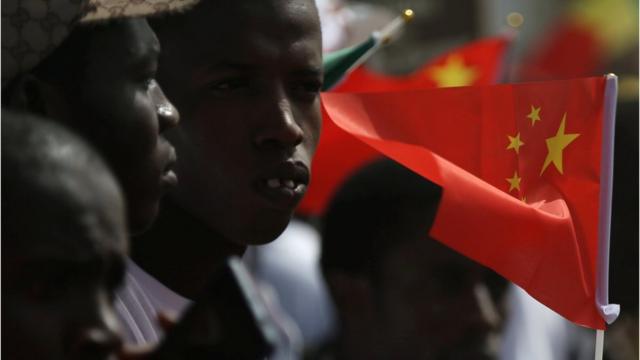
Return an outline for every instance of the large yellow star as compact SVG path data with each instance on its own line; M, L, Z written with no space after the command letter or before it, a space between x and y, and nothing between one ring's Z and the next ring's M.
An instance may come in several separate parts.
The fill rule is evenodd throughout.
M476 70L471 67L465 66L463 59L461 56L453 54L448 57L445 64L439 66L435 66L428 71L428 75L436 82L438 87L445 87L464 86L471 85L476 79L478 75Z
M563 157L562 159L563 150L581 134L565 134L566 113L565 113L555 136L546 139L548 153L543 165L540 175L542 175L550 163L553 163L558 171L563 175Z
M518 176L517 170L516 169L512 178L506 178L506 180L509 184L509 192L510 192L515 189L519 191L520 191L520 187L521 177Z
M525 144L525 143L521 141L520 137L520 133L518 132L516 136L514 137L507 135L507 136L509 140L509 144L506 149L514 149L514 150L518 155L519 153L519 148Z
M534 126L536 121L540 121L541 120L540 117L539 112L540 114L541 107L537 107L537 108L532 105L531 106L531 110L529 114L528 113L527 118L531 119L531 125Z

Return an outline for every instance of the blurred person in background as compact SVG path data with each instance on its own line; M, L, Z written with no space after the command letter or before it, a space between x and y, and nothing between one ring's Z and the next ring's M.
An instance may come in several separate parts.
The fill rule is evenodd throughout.
M385 158L363 168L344 184L331 202L322 227L322 269L337 309L339 324L337 337L328 350L330 358L343 359L494 359L496 352L497 331L500 327L500 316L491 294L503 292L506 281L488 281L490 275L487 270L429 237L428 232L437 210L441 192L439 187L407 169Z

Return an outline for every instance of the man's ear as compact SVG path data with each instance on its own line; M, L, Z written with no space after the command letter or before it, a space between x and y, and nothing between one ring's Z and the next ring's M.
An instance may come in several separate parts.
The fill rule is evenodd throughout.
M69 115L67 103L62 91L32 74L28 73L19 76L8 91L10 91L6 99L10 108L38 114L45 117L62 120L67 120Z

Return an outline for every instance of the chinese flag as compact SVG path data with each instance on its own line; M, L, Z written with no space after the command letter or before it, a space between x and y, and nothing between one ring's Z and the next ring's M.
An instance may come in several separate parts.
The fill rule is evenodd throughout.
M496 83L501 75L504 55L511 40L506 36L501 36L481 40L471 43L440 56L413 73L405 76L393 76L376 73L363 66L359 67L346 77L344 81L334 88L333 92L362 92L385 91L416 90L438 87L447 87L491 84Z
M598 266L608 268L608 249L599 249L608 239L610 205L613 120L616 96L608 92L608 101L605 105L606 77L564 81L423 90L417 91L378 93L324 93L322 99L327 116L341 128L384 154L443 187L443 197L430 235L463 254L489 267L520 286L541 302L573 322L593 328L604 329L603 312L613 322L618 307L607 304L606 286L598 281L606 281L606 270L597 270ZM598 253L607 257L599 260Z
M357 91L389 91L413 89L426 89L438 86L454 86L492 84L499 78L503 59L510 41L507 37L496 37L475 42L446 54L429 63L412 75L404 77L392 77L373 73L360 66L332 91L342 92ZM308 191L298 209L299 213L310 215L320 215L337 188L350 174L361 166L379 156L376 151L358 141L329 121L325 121L319 145L314 158L311 184Z

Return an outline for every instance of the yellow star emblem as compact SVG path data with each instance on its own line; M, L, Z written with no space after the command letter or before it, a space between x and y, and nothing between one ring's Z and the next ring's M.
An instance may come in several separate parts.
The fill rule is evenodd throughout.
M545 159L540 175L545 171L549 164L553 163L560 174L563 174L563 157L562 159L563 150L581 134L565 134L566 113L565 113L555 136L546 139L546 142L548 153Z
M506 178L506 180L509 184L509 192L510 192L514 189L520 191L520 185L521 179L518 175L517 171L516 169L512 178Z
M516 136L514 137L507 135L507 136L509 140L509 144L506 149L514 149L514 150L518 155L519 153L519 148L525 144L525 143L521 141L520 137L520 133L518 132Z
M431 77L436 82L438 87L450 87L471 85L476 79L478 75L476 70L474 68L465 66L464 62L461 56L453 54L449 56L446 61L446 63L440 66L435 66L429 70L427 75Z
M541 120L540 117L539 112L540 114L541 107L537 107L537 108L532 105L531 106L531 110L529 114L527 116L531 121L531 125L534 126L536 121L540 121Z

